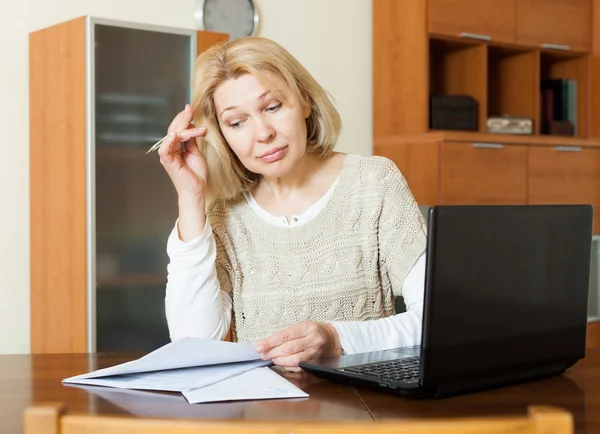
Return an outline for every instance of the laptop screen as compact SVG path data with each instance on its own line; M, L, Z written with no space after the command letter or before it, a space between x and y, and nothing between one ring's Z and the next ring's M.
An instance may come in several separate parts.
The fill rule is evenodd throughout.
M475 374L498 374L505 370L581 358L585 352L585 335L589 281L593 209L586 205L546 205L542 206L441 206L430 209L423 339L422 377L425 383L455 382Z

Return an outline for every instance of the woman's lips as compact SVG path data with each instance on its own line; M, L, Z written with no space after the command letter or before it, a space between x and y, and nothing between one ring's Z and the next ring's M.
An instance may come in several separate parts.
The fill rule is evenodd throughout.
M260 161L268 162L272 162L280 160L286 153L288 148L287 144L286 146L275 148L267 152L258 158L262 160Z

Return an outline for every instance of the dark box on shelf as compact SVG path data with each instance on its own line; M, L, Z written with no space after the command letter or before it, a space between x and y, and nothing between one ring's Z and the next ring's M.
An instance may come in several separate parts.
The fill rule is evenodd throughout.
M476 99L467 95L432 95L430 103L430 129L459 130L474 131L478 130L478 103Z

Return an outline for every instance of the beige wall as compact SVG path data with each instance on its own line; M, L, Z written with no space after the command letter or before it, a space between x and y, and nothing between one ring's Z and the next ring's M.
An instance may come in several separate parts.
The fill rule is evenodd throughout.
M29 170L28 163L30 142L28 132L28 33L43 27L84 15L187 28L194 28L193 13L196 0L88 0L20 1L0 0L0 183L0 353L29 353ZM271 38L282 44L295 55L334 97L344 120L344 128L338 147L340 151L372 154L371 82L371 0L256 0L261 10L262 24L261 35ZM52 146L32 139L31 146Z

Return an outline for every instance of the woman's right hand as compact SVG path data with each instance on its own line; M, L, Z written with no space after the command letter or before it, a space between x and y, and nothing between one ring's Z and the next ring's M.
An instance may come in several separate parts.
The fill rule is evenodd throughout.
M185 109L174 118L168 129L168 134L159 148L158 152L161 163L167 172L176 189L180 201L203 203L205 199L208 172L206 163L197 146L196 138L204 136L206 132L206 128L196 128L192 123L192 107L187 103ZM185 151L182 146L181 142L185 143Z

